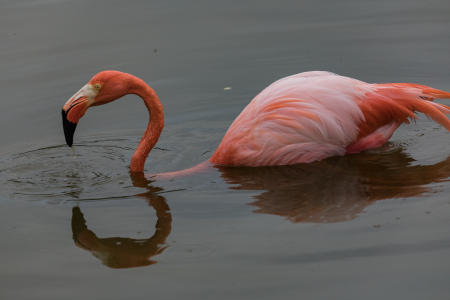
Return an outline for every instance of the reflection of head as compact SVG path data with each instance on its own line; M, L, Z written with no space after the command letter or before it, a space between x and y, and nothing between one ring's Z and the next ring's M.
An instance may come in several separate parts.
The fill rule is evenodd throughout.
M79 207L74 207L72 211L72 229L74 242L77 246L90 252L102 261L102 263L111 268L126 268L144 266L157 263L149 258L161 253L166 249L165 242L171 231L171 224L172 220L169 208L164 198L153 193L149 192L137 196L146 198L149 204L155 209L158 220L155 227L155 233L149 239L137 239L116 237L104 238L100 238L93 232L87 228L85 219Z
M450 157L443 161L434 165L424 166L411 166L413 159L397 148L380 153L370 152L341 157L336 157L313 163L292 166L249 168L233 168L219 167L220 172L227 183L232 184L232 189L245 190L265 190L260 194L254 197L256 201L249 203L258 208L254 212L281 215L293 222L311 222L316 223L339 222L353 219L369 205L378 200L393 198L411 197L420 195L429 190L427 184L444 180L450 176Z

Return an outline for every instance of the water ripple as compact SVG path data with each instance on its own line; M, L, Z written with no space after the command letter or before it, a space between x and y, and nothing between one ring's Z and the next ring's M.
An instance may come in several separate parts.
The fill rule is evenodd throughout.
M31 200L56 200L61 201L90 199L107 199L121 197L126 197L133 194L133 188L127 172L129 157L133 151L132 147L122 146L126 144L135 144L135 141L123 138L115 138L90 141L83 141L72 149L64 145L53 145L15 154L2 160L0 172L0 178L3 188L0 194L0 198L17 198Z

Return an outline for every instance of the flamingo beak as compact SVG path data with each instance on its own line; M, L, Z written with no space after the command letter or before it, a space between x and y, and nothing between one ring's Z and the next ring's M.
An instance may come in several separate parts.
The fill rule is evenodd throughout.
M91 85L87 84L82 88L73 96L66 102L62 109L62 119L65 138L67 145L71 147L73 143L73 138L76 127L78 122L84 114L94 99L96 94Z
M78 123L73 123L68 120L67 117L67 111L66 113L63 109L62 111L62 114L63 128L66 142L69 147L71 147L73 143L73 137L77 124Z

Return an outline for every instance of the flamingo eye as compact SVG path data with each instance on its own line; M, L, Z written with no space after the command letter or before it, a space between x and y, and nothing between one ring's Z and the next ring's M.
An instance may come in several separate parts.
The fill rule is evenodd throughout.
M95 88L93 89L100 90L102 86L100 83L96 83L92 86Z

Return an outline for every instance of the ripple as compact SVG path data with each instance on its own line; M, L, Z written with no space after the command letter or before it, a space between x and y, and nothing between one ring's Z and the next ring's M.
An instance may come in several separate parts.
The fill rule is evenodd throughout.
M31 200L45 200L55 202L78 200L109 199L129 196L134 192L129 190L134 188L130 182L128 171L129 158L133 152L134 148L124 146L124 144L135 145L136 141L125 138L116 138L91 141L85 140L71 148L64 145L53 145L15 154L2 160L0 172L0 181L3 187L0 193L0 198L17 198Z

